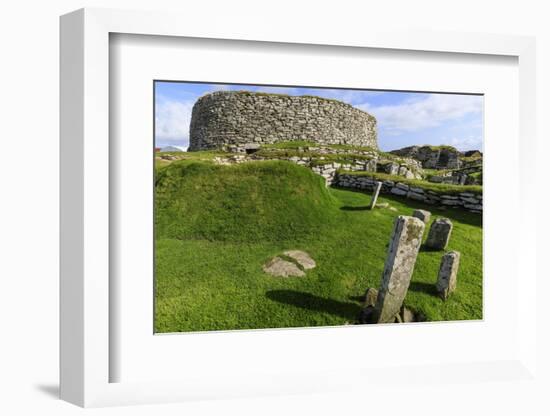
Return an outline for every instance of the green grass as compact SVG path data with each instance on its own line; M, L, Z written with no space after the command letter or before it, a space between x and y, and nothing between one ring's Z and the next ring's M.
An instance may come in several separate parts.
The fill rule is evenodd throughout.
M454 147L449 145L425 145L420 147L429 147L431 151L442 150L447 150L457 152L459 151Z
M466 163L471 162L479 161L482 162L483 157L480 155L475 155L473 156L468 156L470 157L465 156L461 156L460 159L461 161Z
M371 195L347 190L326 189L321 179L305 168L281 161L258 162L232 166L219 166L197 161L183 161L158 169L156 188L156 277L155 332L169 332L338 325L355 322L360 309L360 297L368 287L378 287L395 218L399 215L410 215L416 207L432 211L432 220L443 215L453 220L454 228L449 249L462 252L457 291L444 303L433 291L442 252L420 251L406 302L409 308L424 313L429 321L479 319L482 315L482 238L481 216L460 210L441 210L403 199L381 196L378 201L388 203L397 211L386 208L368 210ZM287 249L305 249L315 260L318 266L301 278L276 278L263 273L262 266L267 260Z
M456 195L465 192L473 193L477 195L482 195L484 189L479 185L458 185L439 183L434 183L422 180L412 179L407 179L402 176L393 175L382 173L377 173L365 171L351 171L339 170L339 173L354 176L367 176L382 181L387 180L407 184L414 187L418 187L435 192L439 194Z

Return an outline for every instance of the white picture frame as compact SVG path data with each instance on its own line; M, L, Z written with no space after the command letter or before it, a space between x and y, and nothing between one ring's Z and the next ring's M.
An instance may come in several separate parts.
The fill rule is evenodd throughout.
M528 162L535 147L535 90L535 43L533 38L515 36L458 33L386 32L366 29L358 33L344 32L328 37L320 30L303 33L298 28L279 31L267 25L261 33L235 34L230 24L209 28L188 18L185 26L180 25L183 17L176 14L98 9L83 9L61 17L61 289L60 322L61 398L83 407L193 400L201 398L242 397L267 394L322 392L349 388L364 377L364 373L347 368L326 370L321 378L318 373L283 372L263 378L237 378L231 373L221 374L215 379L196 376L176 381L111 382L110 365L119 358L110 347L110 311L114 308L109 277L112 265L109 249L110 207L110 173L114 168L109 156L110 117L109 108L109 35L115 33L179 37L274 42L285 44L330 45L337 47L374 48L460 54L504 55L517 58L519 67L519 183L517 217L518 270L522 270L522 285L517 287L517 310L514 315L518 322L517 347L508 359L457 364L451 360L437 366L420 364L413 372L422 380L434 379L434 374L445 368L451 376L466 381L479 382L472 374L481 371L488 377L524 380L536 374L536 308L535 296L536 278L534 251L528 251L528 242L535 241L535 217L526 213L534 191L527 175ZM383 380L392 377L406 377L410 369L376 369L371 366L369 375L374 379ZM412 384L414 377L405 383Z

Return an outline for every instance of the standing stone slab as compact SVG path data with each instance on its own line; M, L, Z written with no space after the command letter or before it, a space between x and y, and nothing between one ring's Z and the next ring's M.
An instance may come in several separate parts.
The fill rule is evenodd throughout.
M374 189L371 201L370 208L371 210L375 208L378 197L382 186L382 182L378 181L376 183L375 181Z
M420 219L408 216L400 216L396 218L382 277L381 286L378 293L376 308L376 323L389 323L394 322L396 316L400 311L403 301L407 293L419 249L422 241L422 237L425 225Z
M430 228L427 240L425 244L427 248L435 250L442 250L446 249L448 242L449 242L453 226L452 222L446 218L439 218L433 222Z
M428 224L429 220L430 220L431 214L429 211L418 209L420 210L415 210L413 213L413 217L418 218L424 222L426 224Z
M373 288L368 288L366 292L365 291L364 302L364 306L367 307L375 307L378 295L378 290Z
M439 294L443 300L446 300L452 292L456 289L457 277L460 259L460 253L456 251L451 251L442 256L436 287Z

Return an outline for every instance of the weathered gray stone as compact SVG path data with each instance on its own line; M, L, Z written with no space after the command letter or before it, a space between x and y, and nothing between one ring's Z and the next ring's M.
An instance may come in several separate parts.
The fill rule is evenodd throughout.
M370 205L370 209L374 209L376 205L379 194L382 186L382 182L379 182L379 181L375 183L375 187L374 188L372 197Z
M400 316L403 323L407 323L414 322L415 320L415 316L413 312L409 309L404 306L403 305L400 312Z
M447 218L439 218L433 222L430 228L427 240L425 245L428 248L436 250L442 250L446 249L448 242L449 242L453 226L452 222Z
M395 163L388 163L383 165L383 171L388 174L393 175L397 175L399 170L399 165Z
M462 163L459 157L461 152L451 147L433 146L429 146L413 146L391 151L391 153L401 156L413 158L419 160L424 168L435 169L456 169L461 167Z
M483 209L482 205L478 205L464 204L464 207L471 210L481 211Z
M446 300L449 296L456 288L458 270L460 259L460 253L456 251L451 251L442 256L436 287L437 290L442 299Z
M459 200L447 199L446 199L442 199L441 202L441 204L449 206L459 206L464 204Z
M376 306L376 303L378 295L378 290L374 288L368 288L366 292L365 293L364 306L366 307L370 306L372 307Z
M283 254L293 259L306 270L312 269L316 267L316 262L311 258L309 254L303 251L297 250L287 250Z
M470 204L477 204L478 202L479 201L475 198L471 197L465 197L461 196L461 198L465 203Z
M431 214L429 211L423 210L418 209L413 212L413 217L417 218L423 221L425 223L423 224L428 224L429 220L430 220Z
M419 249L422 241L422 237L425 225L420 219L407 216L398 216L395 221L394 227L390 241L389 247L376 304L376 323L388 323L393 321L400 310L404 299L407 293Z
M407 194L407 198L408 198L419 201L425 201L427 197L424 195L409 191Z
M274 257L263 266L263 270L267 273L277 277L300 277L305 275L305 272L298 267L295 263L285 260L279 257Z
M407 195L408 192L405 190L401 189L397 187L393 187L390 192L393 194L401 196L403 196Z

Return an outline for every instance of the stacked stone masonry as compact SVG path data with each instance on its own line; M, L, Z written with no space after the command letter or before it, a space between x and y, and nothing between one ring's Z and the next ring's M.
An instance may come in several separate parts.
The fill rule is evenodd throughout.
M461 153L455 149L451 147L423 146L411 146L400 149L391 151L391 153L400 156L414 158L422 162L422 166L425 168L434 169L456 169L460 168L462 164L460 158Z
M310 96L290 96L275 94L256 93L245 91L219 91L204 96L198 99L193 108L190 129L190 151L227 148L228 146L251 144L269 144L285 141L304 140L328 145L339 144L377 148L376 119L371 115L348 104L339 101Z
M436 192L419 187L411 186L405 183L386 180L382 182L382 192L400 196L426 203L432 205L436 205L450 207L459 207L477 213L481 213L483 209L482 195L470 192L463 192L453 195ZM376 178L368 176L340 173L333 179L332 184L340 187L361 189L369 191L373 190L377 182Z

